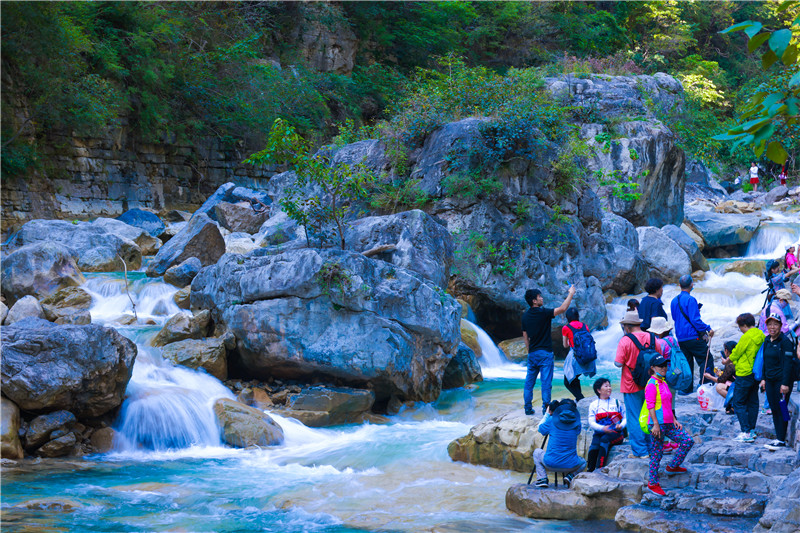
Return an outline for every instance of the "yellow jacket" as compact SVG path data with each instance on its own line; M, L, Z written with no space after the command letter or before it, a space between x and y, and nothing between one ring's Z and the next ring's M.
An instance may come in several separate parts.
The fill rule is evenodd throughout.
M737 377L752 375L755 359L758 351L765 339L765 335L758 327L753 327L746 331L742 336L733 350L730 356L730 360L735 366L735 373Z

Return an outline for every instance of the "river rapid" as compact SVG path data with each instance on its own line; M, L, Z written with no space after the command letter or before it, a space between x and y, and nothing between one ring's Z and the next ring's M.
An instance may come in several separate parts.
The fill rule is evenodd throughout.
M484 419L521 406L525 367L507 361L486 333L478 327L484 381L467 388L445 391L436 402L407 407L385 424L359 424L317 429L271 413L286 433L284 445L262 450L241 450L222 447L211 409L214 400L234 395L217 380L204 373L170 365L148 342L170 316L180 311L172 301L175 288L136 272L128 274L128 287L140 319L152 319L156 325L116 327L123 334L136 342L139 350L126 400L114 428L121 434L113 452L79 459L32 460L2 466L2 527L4 531L294 531L325 532L366 531L617 531L613 522L536 521L519 517L505 510L505 492L510 485L526 481L526 474L452 462L447 453L447 445ZM702 318L715 329L727 325L739 312L760 310L765 282L760 277L718 273L726 260L712 262L715 271L708 272L693 293L703 305ZM122 274L91 274L85 287L93 295L92 322L112 325L112 319L132 309ZM774 221L763 225L751 243L746 256L755 260L782 256L785 244L800 241L800 224L795 217L774 214ZM618 325L628 296L608 303L609 327L594 333L599 353L598 374L618 383L620 374L612 362L621 331ZM553 398L567 397L559 367L555 373ZM666 287L663 299L666 309L678 290L674 285ZM583 379L583 394L591 395L591 379ZM540 398L538 383L533 398Z

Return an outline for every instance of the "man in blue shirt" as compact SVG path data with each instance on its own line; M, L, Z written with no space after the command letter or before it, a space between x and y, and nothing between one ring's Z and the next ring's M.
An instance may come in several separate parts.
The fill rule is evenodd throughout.
M693 288L693 281L690 275L684 275L679 280L681 291L671 302L671 312L675 325L674 331L682 351L686 357L692 373L694 372L694 364L696 360L698 368L699 382L703 382L703 374L710 368L713 375L713 358L709 357L708 340L713 336L714 332L709 325L705 324L701 319L697 300L689 294ZM691 393L694 388L691 383L684 393Z
M642 299L637 310L642 322L640 326L642 330L647 331L650 326L652 318L659 316L669 319L663 307L663 303L661 300L663 293L663 281L658 278L651 278L646 282L644 287L648 295Z

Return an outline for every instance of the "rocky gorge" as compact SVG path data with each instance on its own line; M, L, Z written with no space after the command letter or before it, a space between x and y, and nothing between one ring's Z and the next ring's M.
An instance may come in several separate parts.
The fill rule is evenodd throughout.
M345 249L309 247L303 231L279 205L296 174L265 172L262 185L245 179L222 184L198 206L177 201L106 214L120 217L78 221L33 219L22 224L4 241L2 262L2 455L23 470L32 457L80 457L97 453L172 450L201 444L256 450L296 446L298 428L285 421L291 417L314 429L346 424L391 425L393 418L476 390L490 365L474 323L495 342L517 340L525 288L542 287L546 302L560 303L570 283L577 287L576 305L590 329L615 328L605 303L639 292L650 275L673 282L683 274L712 275L709 260L742 257L757 233L780 213L796 217L800 188L773 190L766 194L716 198L713 185L695 187L696 198L685 198L685 157L668 128L656 118L654 106L680 106L682 87L673 77L655 76L546 79L548 91L570 105L593 108L613 122L582 124L579 134L590 150L580 158L587 182L564 195L554 193L554 163L563 147L547 144L539 160L515 160L498 170L499 193L491 197L466 198L447 194L444 181L454 171L442 162L463 159L481 143L483 117L468 118L439 127L408 156L409 174L432 199L426 207L389 213L374 211L346 220ZM604 472L579 476L570 492L545 492L514 484L506 496L506 506L518 515L535 518L615 520L620 527L643 531L718 530L695 515L734 516L729 526L776 531L793 520L791 499L798 489L796 454L769 455L737 449L719 452L733 428L725 415L700 413L688 402L682 407L700 441L690 460L700 471L675 482L675 487L695 491L662 503L641 495L642 463L616 458ZM453 460L520 472L530 471L530 451L542 443L533 419L512 411L501 415L493 414L447 448ZM339 147L333 163L363 162L384 180L394 179L397 171L382 140L374 139ZM619 183L636 183L641 196L625 200L613 193ZM719 505L708 492L722 484L729 499ZM560 321L553 322L553 336L560 341ZM692 513L692 530L681 513Z

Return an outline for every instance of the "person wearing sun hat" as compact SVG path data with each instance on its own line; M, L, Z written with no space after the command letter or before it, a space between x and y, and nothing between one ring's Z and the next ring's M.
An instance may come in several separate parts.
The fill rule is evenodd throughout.
M645 402L640 411L639 425L643 432L649 431L651 437L648 488L654 493L662 496L666 495L660 484L658 471L663 454L664 437L667 437L679 445L678 449L666 469L668 473L683 473L687 472L686 468L680 466L686 457L694 442L691 436L686 432L678 421L673 408L673 396L666 382L666 376L668 365L667 359L662 355L658 355L651 360L650 379L645 387Z
M796 252L796 248L794 244L790 244L786 246L785 263L785 267L790 271L794 266L798 265L798 258Z
M781 402L786 402L793 386L793 370L794 344L782 331L782 315L772 314L766 319L768 331L768 335L763 343L763 378L760 384L761 390L765 392L770 407L777 439L764 446L771 450L776 450L781 447L785 447L788 421L784 419L784 414Z
M766 321L768 315L780 315L782 323L782 329L783 333L787 333L791 327L790 325L794 318L791 307L790 302L792 298L792 292L784 288L776 290L775 296L771 303L763 309L760 316L759 325L760 329L766 334L768 333Z
M618 345L614 364L621 369L620 391L622 392L626 412L635 417L641 410L644 400L644 388L640 386L634 381L631 369L635 367L639 351L636 345L628 335L634 336L642 347L655 345L655 349L660 354L664 353L656 341L654 334L642 331L640 326L643 321L639 318L638 311L628 311L620 322L626 334L620 341ZM649 436L642 431L637 423L628 424L630 443L633 457L646 458L649 454Z

